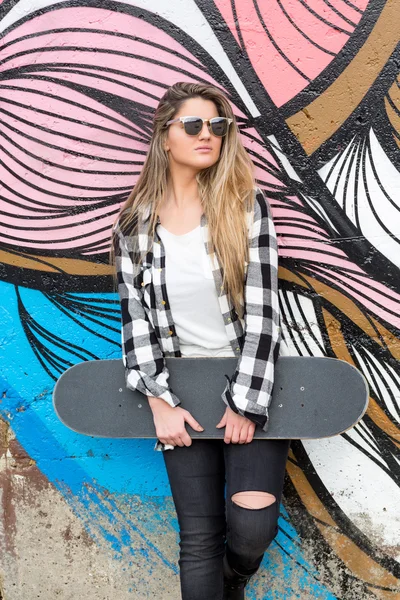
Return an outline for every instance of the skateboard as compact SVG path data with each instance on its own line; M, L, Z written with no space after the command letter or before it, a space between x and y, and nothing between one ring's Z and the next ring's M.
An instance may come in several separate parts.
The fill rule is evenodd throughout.
M269 424L267 433L257 426L253 438L278 439L315 439L334 436L344 432L356 424L362 417L368 405L368 388L365 378L356 368L344 361L332 358L318 357L279 357L275 367L275 380L272 399L269 409ZM68 427L76 432L95 437L118 438L156 438L152 415L146 396L139 392L127 389L125 385L125 370L121 359L88 361L77 364L62 374L56 384L53 395L54 408L60 420ZM226 383L225 374L232 377L237 365L237 358L226 357L216 358L166 358L166 364L170 374L169 386L181 401L181 406L189 411L204 428L203 432L194 431L188 425L188 432L192 438L218 439L224 437L224 429L215 429L226 408L221 398Z

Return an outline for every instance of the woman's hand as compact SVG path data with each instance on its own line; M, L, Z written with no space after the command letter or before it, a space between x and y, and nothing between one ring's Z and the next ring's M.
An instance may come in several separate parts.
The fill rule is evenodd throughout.
M227 443L240 443L238 444L249 443L252 441L254 434L256 425L248 419L236 413L229 407L227 407L221 420L216 427L219 428L225 427L225 431L224 442Z
M153 419L155 426L157 438L164 444L169 444L175 446L191 446L192 440L185 427L186 422L195 430L200 431L204 431L204 429L194 418L188 411L180 407L173 407L167 404L162 398L150 397L148 399L153 415Z

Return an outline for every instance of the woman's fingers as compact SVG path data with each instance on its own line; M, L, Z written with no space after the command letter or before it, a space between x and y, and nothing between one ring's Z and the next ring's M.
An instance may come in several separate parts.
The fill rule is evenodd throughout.
M192 445L192 439L185 427L185 422L189 424L194 430L200 431L204 431L204 429L189 412L183 409L180 410L174 409L176 412L174 416L179 414L181 420L183 416L183 423L179 419L169 424L167 428L165 423L160 422L159 426L156 430L158 439L163 443L181 447ZM228 407L220 421L215 427L220 428L225 427L224 438L225 443L241 444L250 443L253 438L255 430L255 424L247 419L235 413Z
M233 430L233 424L228 421L225 427L225 431L224 440L225 443L230 443L231 441Z
M164 403L153 410L153 415L157 437L161 443L176 446L190 446L192 442L191 438L185 427L185 421L194 429L198 431L204 431L204 429L194 418L188 411L179 407L174 408L166 407Z
M241 425L239 424L235 424L233 428L231 439L231 443L237 444L239 441L240 437Z
M227 410L225 410L225 412L220 421L216 426L216 428L220 428L225 427L227 420Z
M255 430L255 424L251 421L234 412L227 408L224 417L218 425L220 425L225 421L225 430L224 443L237 443L242 444L251 442L253 438Z
M255 424L253 423L251 423L248 429L246 443L250 443L253 439L255 430Z
M240 431L239 438L239 444L243 444L246 443L248 436L248 432L250 428L250 425L244 424L241 429Z
M184 410L182 412L184 419L194 430L199 431L204 431L204 429L194 418L188 411Z
M228 422L225 429L225 435L224 439L225 443L235 443L233 444L239 443L241 429L240 425L238 425L234 423L233 424Z
M190 436L187 432L186 429L180 436L180 440L182 441L182 445L186 446L190 446L192 444L192 440Z

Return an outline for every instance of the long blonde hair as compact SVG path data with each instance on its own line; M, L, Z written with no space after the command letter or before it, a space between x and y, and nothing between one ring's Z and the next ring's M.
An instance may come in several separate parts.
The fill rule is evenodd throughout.
M241 141L235 119L222 142L219 159L214 165L199 172L196 176L200 198L209 229L210 241L209 252L215 252L222 269L224 290L229 296L238 315L243 317L243 294L245 261L249 262L248 237L246 212L253 210L254 196L254 185L253 164ZM121 210L118 221L121 230L129 235L135 234L140 214L150 209L149 227L148 232L151 240L153 239L157 222L158 209L167 191L169 168L168 154L164 147L167 135L166 121L173 119L185 101L197 97L212 101L216 106L219 115L234 119L231 105L223 92L214 86L195 83L180 82L171 86L161 99L155 112L154 126L149 149L140 175L137 182Z

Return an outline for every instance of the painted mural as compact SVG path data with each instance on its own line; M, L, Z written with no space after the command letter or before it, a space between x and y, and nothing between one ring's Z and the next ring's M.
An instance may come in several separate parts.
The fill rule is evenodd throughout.
M55 417L50 396L56 380L66 368L84 359L120 357L119 310L107 262L111 224L138 176L148 146L154 109L167 87L177 81L211 82L224 90L232 102L244 142L255 164L258 183L269 197L280 241L280 296L283 318L283 333L293 355L339 357L363 371L371 390L369 409L360 424L338 438L292 444L278 535L263 563L263 575L250 584L250 598L380 599L393 600L400 598L400 432L400 98L399 7L396 0L180 0L83 1L3 0L0 4L0 294L1 419L11 427L19 444L82 520L91 539L107 543L114 560L125 566L141 559L134 596L139 598L141 571L176 577L176 525L162 460L147 441L91 439L70 432ZM12 531L5 551L12 552Z

